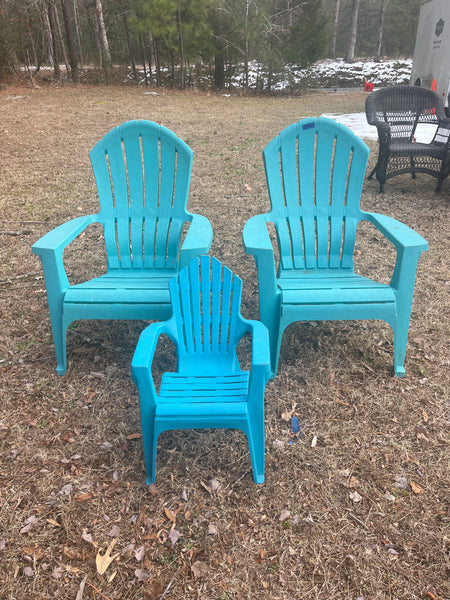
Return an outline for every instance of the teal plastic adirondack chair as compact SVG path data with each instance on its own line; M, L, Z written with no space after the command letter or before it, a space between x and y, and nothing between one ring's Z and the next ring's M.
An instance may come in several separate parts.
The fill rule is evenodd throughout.
M183 269L169 284L173 310L171 320L151 324L141 334L131 365L132 376L139 392L144 452L148 484L155 481L157 440L160 433L167 430L210 428L229 428L242 430L247 436L255 483L264 483L264 390L270 375L270 360L268 330L258 321L244 320L240 314L242 280L216 259L202 256ZM177 372L164 372L158 394L153 381L151 368L158 338L165 333L175 344L178 359ZM246 332L252 333L252 359L250 372L241 370L236 354L236 346Z
M326 117L304 119L288 127L269 143L263 154L271 205L270 213L253 216L246 224L242 235L246 252L254 256L258 273L260 314L261 321L269 328L272 377L276 376L283 330L295 321L329 320L382 319L391 325L394 337L394 375L405 376L404 363L418 258L429 246L421 236L405 225L387 216L360 210L360 199L369 150L367 146L345 126ZM358 223L363 220L371 222L396 247L396 263L389 286L359 275L354 270L353 254ZM278 269L267 227L269 221L275 225L279 254Z
M43 265L53 336L57 359L57 372L62 376L66 371L66 330L71 322L81 319L168 319L172 313L168 282L184 266L197 256L208 252L212 241L212 231L209 221L203 216L191 214L186 210L193 158L193 151L171 131L150 121L128 121L112 130L89 152L99 195L100 210L98 214L79 217L61 225L44 236L33 245L32 251L39 255ZM74 285L70 285L63 263L63 250L92 223L100 223L103 227L108 262L107 273L89 281ZM182 244L183 225L190 222L189 228Z

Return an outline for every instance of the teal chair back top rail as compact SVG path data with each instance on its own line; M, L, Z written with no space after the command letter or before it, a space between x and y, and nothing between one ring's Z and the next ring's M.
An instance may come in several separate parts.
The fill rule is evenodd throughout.
M145 120L133 120L111 129L91 150L90 157L99 195L100 207L99 219L104 227L109 269L152 268L177 269L179 246L183 224L193 217L186 211L193 159L193 152L186 143L165 127Z
M263 151L263 156L271 205L267 219L275 224L280 254L280 270L338 268L353 269L353 252L357 225L362 215L359 203L369 152L367 145L343 125L323 117L316 119L305 119L288 127L272 140Z

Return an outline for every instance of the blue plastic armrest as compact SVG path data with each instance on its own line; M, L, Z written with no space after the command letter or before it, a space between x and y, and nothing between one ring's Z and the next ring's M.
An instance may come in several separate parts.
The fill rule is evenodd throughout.
M414 248L420 252L428 250L428 243L421 235L406 225L388 216L371 212L363 212L363 217L370 222L391 242L395 245L397 249L402 248Z
M173 339L173 329L171 326L171 320L167 321L152 323L141 333L132 359L131 368L132 380L138 388L140 395L146 396L149 395L153 399L157 397L152 375L151 368L158 340L162 334L166 334Z
M33 244L32 248L32 252L39 255L49 251L54 252L62 251L67 245L82 233L85 228L99 220L97 215L88 215L76 218L62 224L46 234Z
M428 250L428 242L419 234L406 225L390 217L376 213L364 213L365 218L374 224L385 237L395 245L397 252L396 261L390 284L394 288L401 294L405 294L412 299L416 270L419 258L422 252Z
M271 296L275 294L277 289L276 278L275 256L272 244L267 228L267 214L260 214L253 217L248 220L244 227L243 234L243 243L246 253L254 256L258 274L260 292L264 295L267 291Z
M202 215L194 214L190 224L180 252L180 269L182 269L198 256L203 255L208 253L212 243L213 237L213 233L211 225L208 219Z
M262 322L254 320L250 320L246 322L249 324L252 335L252 373L255 368L261 376L263 374L264 383L266 383L270 377L271 373L270 358L270 354L269 333L267 327Z
M269 253L273 255L273 249L269 234L267 230L267 214L260 214L252 217L248 220L244 227L243 234L243 242L246 253L259 256L266 253Z

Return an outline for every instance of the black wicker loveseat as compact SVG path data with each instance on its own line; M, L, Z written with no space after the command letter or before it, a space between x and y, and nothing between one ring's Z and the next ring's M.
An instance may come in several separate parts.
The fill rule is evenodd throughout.
M375 173L380 186L380 192L384 192L384 185L387 179L403 173L411 173L413 178L419 173L426 173L438 179L436 192L440 192L444 180L450 171L450 120L446 117L443 104L438 95L431 90L415 86L396 86L378 89L366 98L365 109L368 123L377 127L379 142L379 153L376 165L368 177L370 180ZM430 142L424 143L417 137L424 123L437 126L431 129L435 132Z

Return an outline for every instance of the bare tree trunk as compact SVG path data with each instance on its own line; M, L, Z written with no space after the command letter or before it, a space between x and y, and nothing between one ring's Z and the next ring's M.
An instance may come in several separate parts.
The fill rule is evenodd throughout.
M378 62L381 61L381 52L383 33L384 21L385 11L388 4L390 0L380 0L379 24L378 33L377 46L374 58L374 60Z
M142 35L139 35L139 45L141 53L142 60L144 73L145 83L145 85L148 85L149 81L148 80L146 67L146 63L145 50L142 38ZM149 66L151 70L151 63Z
M75 84L78 80L78 59L73 39L72 29L70 19L70 17L67 4L67 0L61 0L61 2L67 42L69 54L71 70L71 74L72 80Z
M185 87L185 79L184 60L184 56L183 33L183 29L182 25L180 7L178 2L177 4L177 21L179 36L180 58L180 70L181 88L184 89Z
M99 39L101 49L104 63L107 68L111 65L111 58L104 20L103 15L103 9L101 0L95 0L95 9L97 20Z
M344 56L344 61L350 63L354 61L354 55L356 43L357 35L357 25L359 9L360 4L360 0L353 0L352 9L351 23L350 28L350 32L347 47Z
M43 0L41 6L41 10L43 26L45 30L47 41L46 45L47 47L47 51L46 55L44 54L45 57L48 62L53 65L54 63L53 43L52 36L52 32L49 19L49 7L45 0Z
M59 55L57 39L57 31L55 15L55 7L52 1L53 0L49 0L47 7L48 9L48 18L50 30L49 30L51 35L52 53L54 72L54 76L57 80L61 81L61 74L59 66Z
M156 83L157 87L160 87L161 83L161 78L160 67L159 56L157 40L153 37L153 52L155 59L156 79Z
M60 23L59 16L56 4L56 0L50 0L54 5L54 13L56 26L62 54L63 58L66 68L66 72L68 73L70 72L69 61L67 55L64 39Z
M340 4L341 0L335 0L335 8L333 22L332 36L329 50L329 54L331 58L335 58L336 54L336 49L337 33L339 20Z
M248 87L249 77L249 41L248 30L249 8L249 4L250 4L249 0L246 0L246 4L245 9L246 7L245 22L245 39L244 62L244 84L246 90Z
M75 27L76 37L78 48L78 56L80 60L82 65L84 64L84 60L82 43L79 23L78 8L78 0L73 0L73 10Z
M132 49L131 44L128 24L128 20L126 10L125 2L122 0L122 14L124 27L127 43L130 60L132 68L133 76L134 80L137 81L138 77ZM144 71L145 69L145 56L144 58Z

